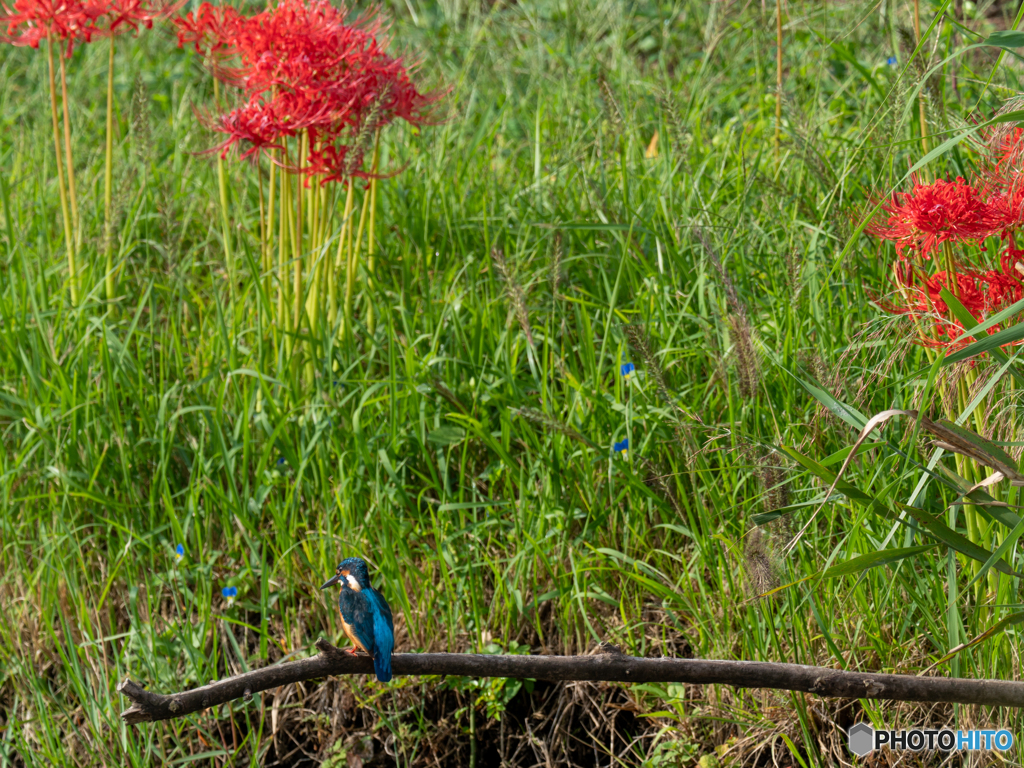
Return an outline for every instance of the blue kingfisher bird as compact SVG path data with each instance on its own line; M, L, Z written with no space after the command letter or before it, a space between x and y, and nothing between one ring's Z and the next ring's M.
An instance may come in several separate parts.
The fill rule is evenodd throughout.
M358 648L372 656L375 674L379 681L386 682L392 680L391 661L394 645L394 629L392 612L384 596L371 586L366 563L362 559L353 557L342 560L337 569L335 575L322 585L321 591L340 583L339 607L344 631L354 646L347 651L355 655Z

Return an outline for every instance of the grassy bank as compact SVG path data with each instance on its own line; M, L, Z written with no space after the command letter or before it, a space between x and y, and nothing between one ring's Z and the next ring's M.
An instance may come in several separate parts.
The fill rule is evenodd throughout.
M857 233L858 212L899 183L923 153L915 88L928 70L911 62L912 7L804 3L786 7L782 123L776 151L775 8L735 3L409 3L392 6L394 47L420 51L422 82L450 84L449 119L424 131L387 134L383 165L401 172L380 187L380 250L372 286L356 296L354 335L326 346L312 377L289 368L283 341L264 342L256 280L258 176L230 159L232 240L241 266L227 283L212 136L194 114L213 103L210 75L164 31L149 32L118 50L115 195L118 301L106 302L102 269L86 274L81 305L71 304L54 174L45 54L7 47L0 59L0 541L0 765L240 764L295 765L689 765L714 754L722 765L829 764L848 759L842 729L856 720L908 725L1020 726L1013 712L825 701L782 693L676 686L555 685L468 679L327 680L134 732L121 726L115 684L127 675L165 693L309 651L317 636L342 639L335 608L316 589L343 556L364 555L394 609L398 650L583 653L608 640L635 654L771 660L916 674L1015 609L1016 581L1001 579L998 606L981 609L945 548L843 578L806 581L761 601L754 595L884 547L930 542L838 495L789 553L782 548L821 502L827 486L774 449L785 444L837 470L857 433L799 383L814 381L864 414L924 402L929 358L870 301L886 291L891 256ZM961 131L972 115L991 116L1016 89L1019 65L990 47L963 52L971 38L922 7L928 62L942 65L923 90L928 132ZM102 254L106 48L84 46L68 64L85 259ZM854 486L907 503L922 474L881 442L846 472ZM1020 644L1009 630L939 666L942 673L1018 678ZM927 164L931 176L969 172L978 154L968 141ZM964 24L985 34L1013 22L984 7ZM938 514L954 496L933 482L915 503ZM789 513L758 529L753 517L782 507Z

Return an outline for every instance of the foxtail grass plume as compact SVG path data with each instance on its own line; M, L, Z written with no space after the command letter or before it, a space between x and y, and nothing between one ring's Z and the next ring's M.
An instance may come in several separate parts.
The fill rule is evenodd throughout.
M790 294L790 301L793 306L797 306L798 300L803 287L802 280L803 259L799 251L795 247L786 251L786 280Z
M689 524L677 498L675 494L666 482L665 478L673 474L664 472L650 460L645 458L640 458L639 463L645 471L644 484L670 503L675 513Z
M555 417L533 408L519 408L514 410L513 414L574 440L594 448L599 448L593 442Z
M529 346L533 348L533 341L525 297L525 293L511 272L502 249L497 247L492 250L492 259L499 276L505 284L506 292L515 314L526 337Z
M665 404L670 408L674 418L673 433L680 448L693 457L695 449L689 430L689 422L703 423L698 414L688 411L679 405L668 388L664 373L652 349L646 332L642 326L634 324L621 326L630 347L643 360L644 366Z
M611 87L603 73L598 77L598 81L606 116L613 128L617 133L622 131L624 124L623 112L620 107Z
M753 333L745 304L741 300L729 274L702 229L694 227L694 233L702 245L719 278L726 297L729 313L726 318L731 334L741 396L750 400L758 394L760 379L760 358L756 350Z
M562 234L559 232L555 234L552 252L551 275L550 280L552 299L553 304L557 300L558 292L562 278L561 271L563 252L563 243Z
M669 136L672 141L674 151L678 154L682 153L692 142L692 136L686 126L683 111L679 106L677 96L667 87L658 94L658 101L669 128Z
M789 504L790 489L786 477L785 470L776 463L778 455L773 452L758 459L757 475L762 488L762 507L765 512L772 512L785 507Z
M781 577L784 571L780 560L773 550L771 536L761 527L755 527L748 533L744 553L744 567L749 594L753 599L762 598L782 584Z

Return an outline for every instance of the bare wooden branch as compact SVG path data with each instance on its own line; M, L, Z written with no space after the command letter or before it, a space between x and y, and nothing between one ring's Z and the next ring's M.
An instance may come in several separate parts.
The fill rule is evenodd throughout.
M587 681L722 684L742 688L765 688L800 691L828 697L879 699L899 701L951 702L982 705L1024 707L1024 682L927 677L855 672L784 663L662 658L642 658L627 656L613 646L603 643L593 656L532 656L429 653L419 654L396 654L391 661L394 675L452 675L476 677L497 677L557 681L572 680ZM313 657L263 668L191 690L167 695L150 692L128 678L117 689L134 703L120 715L129 724L176 718L278 686L334 675L373 673L371 657L345 653L321 639L316 642L319 653Z

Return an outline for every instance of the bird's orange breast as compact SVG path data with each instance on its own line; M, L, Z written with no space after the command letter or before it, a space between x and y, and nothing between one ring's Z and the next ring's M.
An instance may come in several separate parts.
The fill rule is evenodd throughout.
M344 620L344 615L341 618L342 627L346 635L353 644L356 647L368 653L370 653L363 644L357 637L352 626Z

